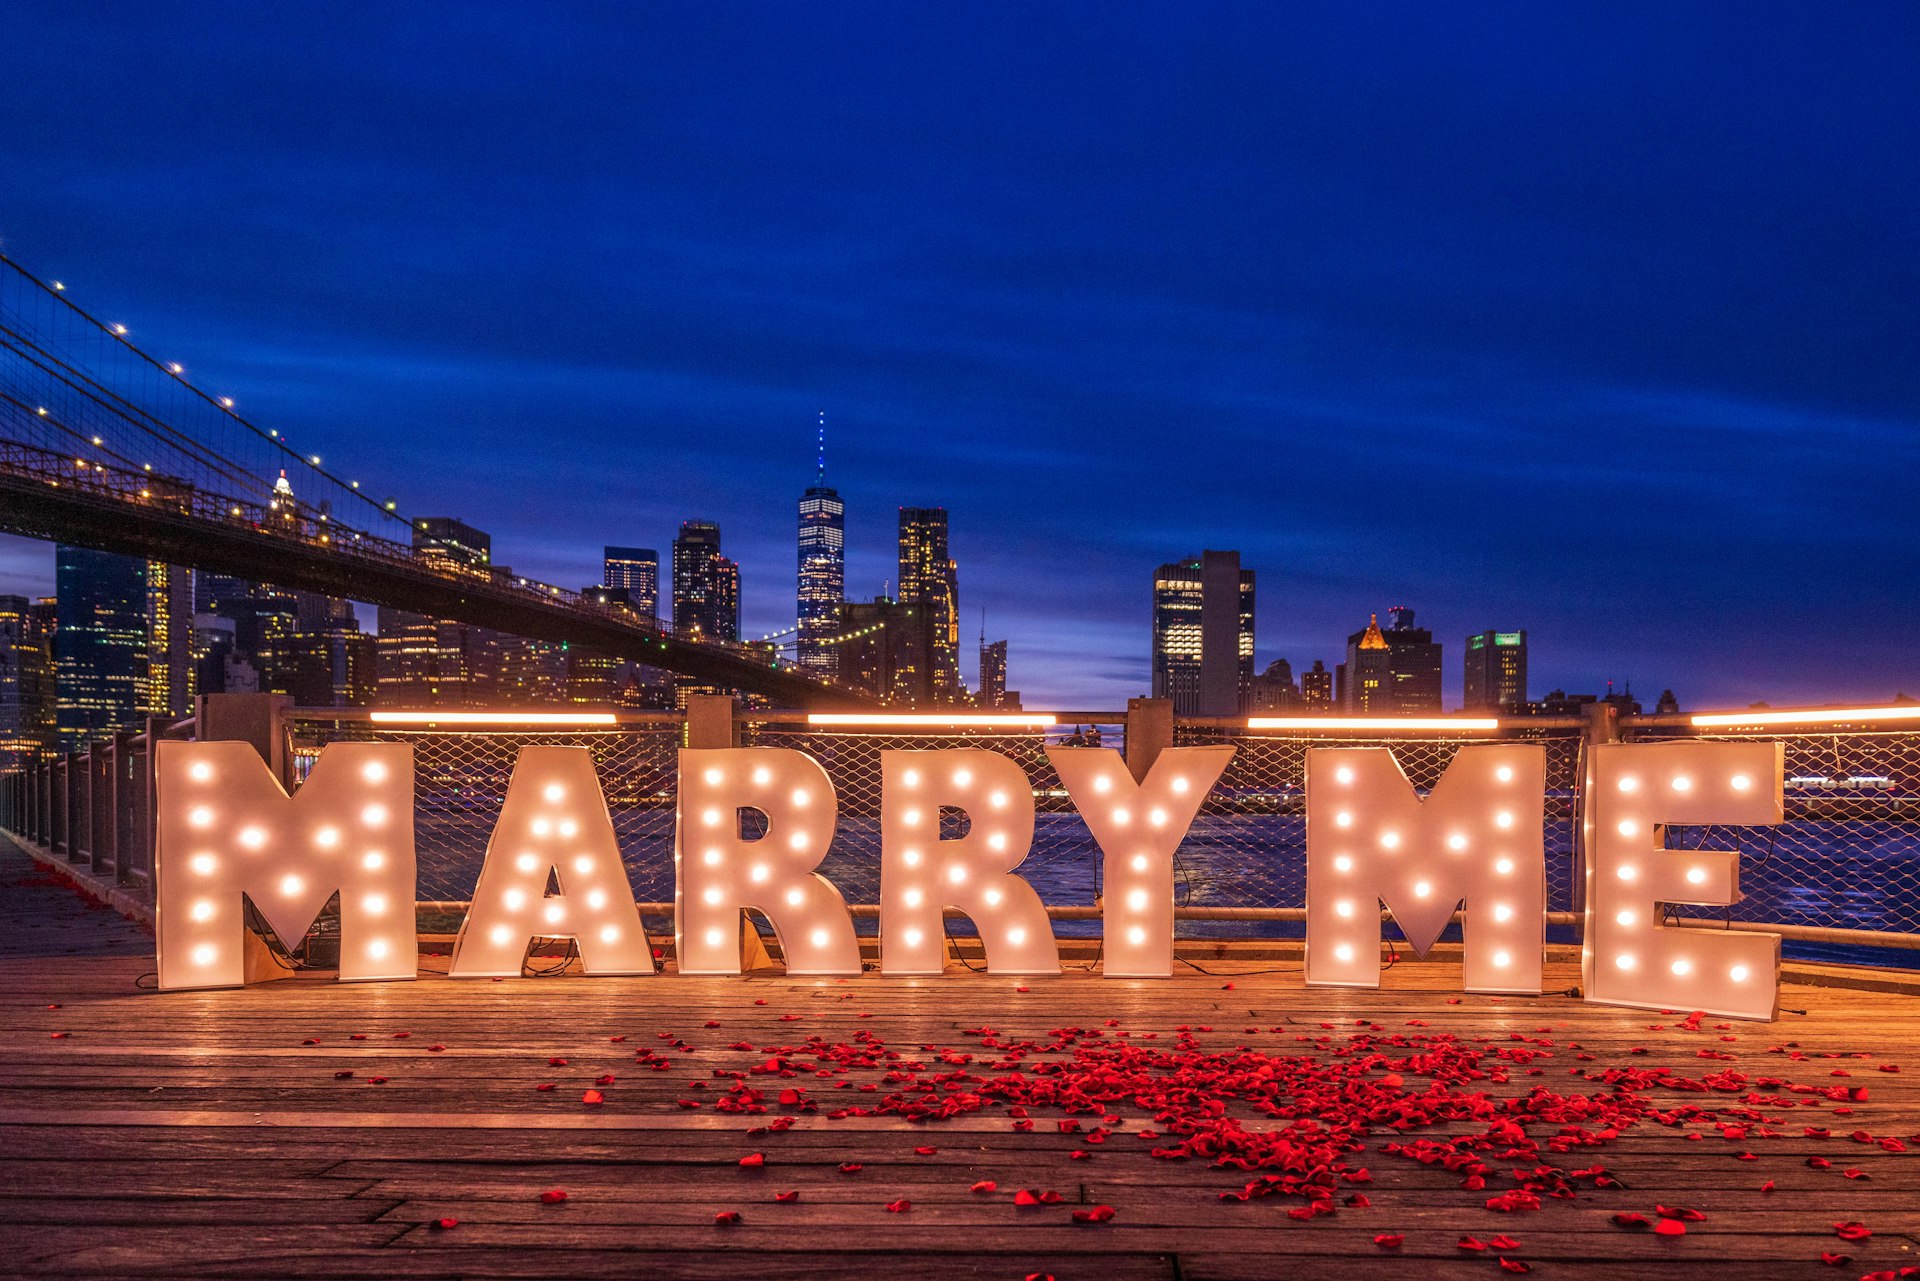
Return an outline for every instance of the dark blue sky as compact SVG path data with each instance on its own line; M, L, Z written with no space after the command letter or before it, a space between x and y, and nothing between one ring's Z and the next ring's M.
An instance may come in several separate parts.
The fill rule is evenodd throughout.
M1030 704L1112 705L1147 685L1149 574L1158 563L1208 547L1236 547L1259 573L1259 659L1333 660L1369 612L1406 602L1447 642L1447 697L1458 700L1461 637L1485 627L1530 629L1535 693L1626 677L1648 698L1670 684L1688 707L1920 695L1909 603L1920 581L1920 7L1326 6L609 5L556 14L537 6L39 4L9 11L0 99L0 234L9 252L251 412L421 514L454 513L492 532L498 560L567 586L596 580L602 542L667 546L680 518L715 518L742 568L749 631L792 619L794 500L810 480L814 413L830 413L830 477L849 502L849 593L870 596L891 576L896 506L948 506L969 638L983 604ZM50 589L45 547L0 545L0 589Z

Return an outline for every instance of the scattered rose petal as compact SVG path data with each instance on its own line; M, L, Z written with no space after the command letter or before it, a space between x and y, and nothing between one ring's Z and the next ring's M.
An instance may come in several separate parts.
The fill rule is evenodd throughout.
M714 1220L715 1224L721 1226L733 1225L741 1222L741 1214L737 1211L724 1211L715 1213Z
M1115 1208L1105 1204L1101 1204L1085 1209L1079 1209L1072 1212L1072 1217L1075 1222L1086 1223L1103 1223L1112 1219L1116 1213Z
M1395 1249L1401 1247L1404 1243L1404 1235L1399 1233L1380 1233L1373 1238L1373 1242L1377 1247Z
M756 1152L739 1158L738 1165L743 1168L754 1168L763 1167L765 1163L764 1153Z
M903 1198L887 1203L884 1208L891 1213L903 1213L911 1210L911 1202Z
M568 1193L562 1189L554 1188L545 1191L540 1194L540 1198L543 1203L554 1204L565 1202L568 1198Z

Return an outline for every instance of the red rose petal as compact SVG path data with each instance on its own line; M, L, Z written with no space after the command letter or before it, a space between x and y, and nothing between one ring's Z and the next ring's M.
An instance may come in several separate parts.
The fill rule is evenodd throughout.
M719 1226L733 1225L741 1222L741 1214L737 1211L723 1211L715 1214L714 1223Z
M1375 1236L1372 1241L1377 1247L1397 1249L1404 1244L1404 1235L1397 1233L1382 1233Z
M1530 1265L1522 1261L1508 1258L1503 1256L1498 1258L1498 1263L1501 1268L1508 1273L1522 1274L1531 1272Z
M1103 1223L1112 1219L1116 1213L1115 1208L1109 1205L1101 1204L1087 1209L1076 1210L1072 1212L1072 1217L1075 1222L1086 1223Z
M1684 1223L1676 1219L1661 1218L1654 1226L1654 1232L1663 1236L1678 1236L1685 1235L1687 1230Z
M1872 1236L1871 1230L1863 1223L1856 1221L1847 1221L1834 1224L1835 1234L1844 1240L1853 1241L1864 1241Z
M911 1210L911 1202L903 1198L887 1203L884 1208L891 1213L903 1213Z
M855 1162L847 1162L839 1165L839 1171L844 1174L852 1174L860 1172L863 1167L861 1163Z
M1488 1244L1494 1249L1504 1251L1518 1250L1521 1244L1507 1235L1496 1235L1490 1239Z
M586 1105L599 1105L605 1103L605 1096L600 1090L590 1089L583 1092L582 1103Z
M1822 1263L1828 1266L1835 1267L1844 1266L1852 1261L1851 1256L1828 1251L1822 1251L1819 1256Z
M982 1180L972 1184L970 1190L975 1193L992 1193L997 1191L997 1183L992 1180Z
M1487 1244L1471 1236L1463 1236L1456 1244L1456 1248L1463 1251L1478 1252L1484 1252L1489 1248Z
M765 1154L756 1152L740 1158L737 1164L743 1168L753 1168L765 1166Z
M434 1220L431 1226L437 1230L449 1230L458 1225L459 1221L457 1218L449 1217L445 1217Z
M562 1189L554 1188L545 1191L540 1194L540 1198L543 1203L554 1204L565 1202L568 1198L568 1193Z
M914 1149L914 1154L922 1156L928 1156L935 1155L938 1149L933 1146L919 1146Z

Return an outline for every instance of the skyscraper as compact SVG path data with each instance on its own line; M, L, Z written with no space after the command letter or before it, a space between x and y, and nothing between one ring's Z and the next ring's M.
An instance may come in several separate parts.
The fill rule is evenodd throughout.
M1517 713L1525 710L1527 702L1527 631L1501 632L1489 630L1466 638L1463 706L1466 710Z
M626 591L630 607L644 618L657 618L659 602L659 559L656 549L646 548L609 546L604 548L603 586Z
M987 643L983 636L980 644L978 700L982 707L997 708L1007 705L1007 669L1008 641L1003 639Z
M44 615L25 597L0 594L0 775L14 771L51 752L55 744L55 700L51 629L44 625Z
M1246 711L1252 687L1255 593L1255 571L1240 569L1238 551L1205 551L1202 556L1160 566L1153 579L1152 696L1172 700L1176 714L1230 716Z
M673 629L677 635L710 640L737 641L739 637L739 573L737 564L721 555L721 529L715 522L692 520L683 522L672 548Z
M1274 660L1260 675L1254 678L1251 686L1248 710L1256 713L1285 712L1293 710L1300 701L1299 689L1294 681L1290 662L1284 658Z
M1398 605L1390 610L1391 626L1383 631L1373 614L1367 628L1348 637L1347 660L1341 667L1340 703L1343 711L1354 714L1387 715L1431 714L1442 708L1441 646L1433 640L1430 630L1414 627L1414 610Z
M934 637L930 613L922 607L881 596L870 602L843 602L838 615L838 680L847 688L868 693L883 702L909 706L923 705L930 700Z
M1301 707L1308 712L1331 711L1334 706L1334 674L1326 669L1323 660L1315 660L1311 669L1301 673L1299 678Z
M928 701L936 704L956 702L960 696L957 565L950 555L948 517L944 508L899 508L898 565L898 602L917 607L928 618L932 647Z
M498 636L490 630L465 623L382 606L378 611L378 698L388 706L483 705L493 701L499 668ZM474 574L492 574L490 536L454 517L416 519L412 533L413 556L436 566Z
M193 631L191 573L182 567L62 544L56 548L56 593L58 616L56 639L56 717L61 742L71 751L104 731L134 727L145 714L184 715L190 705Z
M820 418L820 433L815 486L808 488L800 499L798 512L797 661L802 668L831 679L837 671L837 652L830 642L838 626L839 608L844 596L844 504L835 489L826 486L824 474L824 411Z

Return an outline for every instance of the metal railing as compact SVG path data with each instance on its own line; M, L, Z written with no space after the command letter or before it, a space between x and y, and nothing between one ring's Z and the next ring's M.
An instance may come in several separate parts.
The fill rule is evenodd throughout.
M1304 912L1305 830L1302 782L1307 751L1320 746L1379 746L1391 750L1417 789L1430 789L1466 742L1526 740L1546 749L1548 783L1542 798L1551 919L1566 923L1580 907L1579 797L1586 749L1594 742L1703 738L1780 740L1785 746L1786 821L1777 827L1673 829L1670 843L1738 849L1743 899L1731 908L1670 907L1673 919L1703 926L1774 928L1807 944L1920 949L1920 725L1700 731L1684 717L1615 717L1604 707L1587 718L1532 718L1505 722L1495 731L1249 728L1237 719L1180 718L1157 740L1175 745L1232 744L1238 751L1183 842L1176 864L1179 928L1185 937L1297 935ZM294 784L328 742L405 740L415 749L419 899L449 908L469 898L519 747L534 743L579 745L593 752L636 899L646 905L670 903L677 749L688 741L688 717L678 712L619 712L605 725L557 727L382 725L367 711L291 709L278 719L279 749ZM1037 805L1035 842L1021 870L1053 910L1060 935L1098 936L1099 850L1046 757L1047 744L1091 739L1140 752L1146 740L1135 712L1066 712L1052 729L817 726L802 713L736 709L724 742L804 749L822 764L839 794L836 839L821 869L854 905L878 902L880 753L893 748L984 747L1006 754L1026 771ZM0 780L0 825L94 875L139 890L151 870L150 744L161 736L191 737L195 724L154 722L146 734L123 734Z

